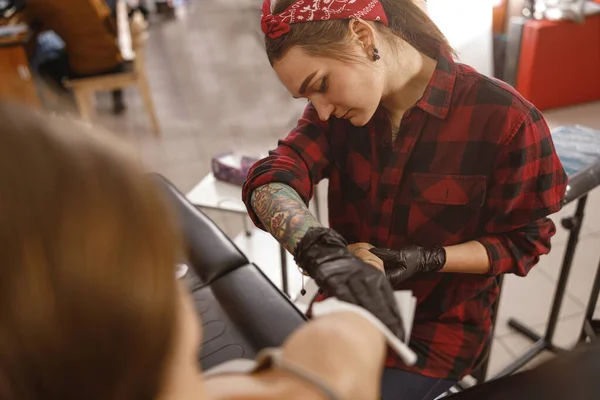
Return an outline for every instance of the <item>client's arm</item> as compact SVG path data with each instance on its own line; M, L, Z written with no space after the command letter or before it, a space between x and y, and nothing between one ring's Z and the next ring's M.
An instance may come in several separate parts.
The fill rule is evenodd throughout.
M385 343L383 335L368 321L355 313L341 312L319 318L308 323L293 334L283 346L283 359L288 363L304 369L320 379L326 385L346 400L370 400L379 398L381 376L385 353ZM317 387L289 373L281 371L276 368L256 376L260 380L277 387L278 398L293 400L317 400L325 399L323 392Z

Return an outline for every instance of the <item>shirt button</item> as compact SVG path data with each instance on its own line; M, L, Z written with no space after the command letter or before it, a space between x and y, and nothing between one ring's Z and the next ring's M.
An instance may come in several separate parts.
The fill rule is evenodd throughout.
M390 142L387 140L386 139L383 143L383 147L386 148L390 146Z

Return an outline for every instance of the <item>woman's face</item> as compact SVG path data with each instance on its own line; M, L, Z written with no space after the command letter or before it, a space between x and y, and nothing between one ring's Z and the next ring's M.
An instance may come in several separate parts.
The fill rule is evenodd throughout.
M384 82L382 70L369 60L365 52L357 51L359 57L365 57L365 62L352 63L331 58L309 56L302 48L296 46L291 48L282 59L274 63L274 69L280 80L292 95L297 98L306 98L312 102L318 113L321 120L326 121L332 116L349 120L354 126L363 126L371 119L380 103L383 91Z

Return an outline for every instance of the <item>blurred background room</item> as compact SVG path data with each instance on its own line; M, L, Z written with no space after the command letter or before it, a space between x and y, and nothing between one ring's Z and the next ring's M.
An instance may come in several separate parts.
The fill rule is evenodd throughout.
M79 118L125 140L136 150L146 169L164 175L210 217L275 284L303 308L312 289L311 282L304 282L292 259L271 236L252 227L241 199L241 177L237 174L276 145L296 123L307 101L292 98L277 78L266 57L260 23L260 0L11 0L0 0L0 98L55 114ZM540 109L553 131L566 130L575 137L586 134L590 144L574 149L594 161L593 147L600 144L600 1L523 0L428 0L424 6L458 53L459 59L491 78L506 81ZM593 188L577 196L552 218L558 227L551 252L524 278L509 274L504 280L491 351L482 373L488 377L533 365L552 356L554 347L569 348L577 342L591 309L600 313L592 295L600 259L600 190ZM322 182L311 207L322 221L327 223L327 182ZM571 219L582 196L588 199L584 214ZM300 296L303 284L309 294ZM526 324L525 329L517 330L520 323ZM530 347L536 339L539 347Z

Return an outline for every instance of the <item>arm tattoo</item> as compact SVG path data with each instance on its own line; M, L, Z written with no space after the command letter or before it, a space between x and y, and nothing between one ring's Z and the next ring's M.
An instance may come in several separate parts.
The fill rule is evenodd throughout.
M309 228L322 226L322 224L313 216L296 191L288 185L279 183L271 183L259 187L253 191L251 199L251 204L254 211L265 227L268 232L272 234L279 243L291 253L293 254L297 244L302 238Z

